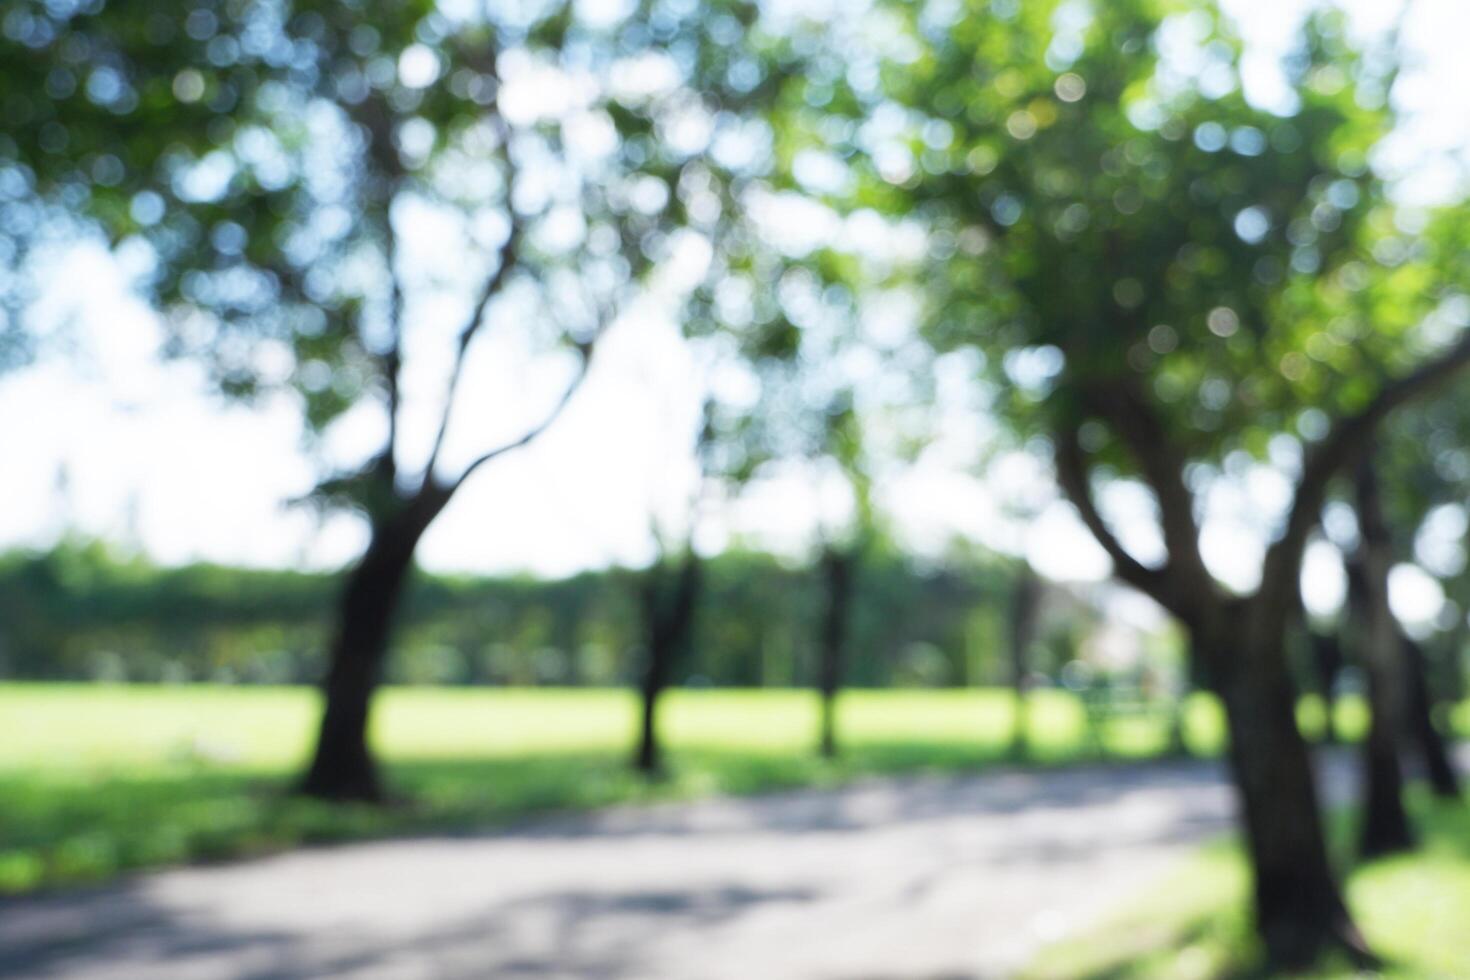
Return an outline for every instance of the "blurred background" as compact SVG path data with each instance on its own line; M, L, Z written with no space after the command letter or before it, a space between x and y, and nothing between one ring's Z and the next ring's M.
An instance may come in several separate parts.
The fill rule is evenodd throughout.
M0 11L0 887L0 974L93 976L751 976L833 977L1341 975L1470 976L1470 822L1460 794L1469 600L1470 69L1460 51L1470 12L1455 2L844 2L188 0L164 9L102 0L13 0ZM395 882L436 911L387 934L404 909L349 901ZM445 850L391 852L387 843L280 856L303 845L407 837ZM310 881L333 919L263 899ZM451 866L482 869L484 885L451 884ZM560 934L514 903L553 908Z

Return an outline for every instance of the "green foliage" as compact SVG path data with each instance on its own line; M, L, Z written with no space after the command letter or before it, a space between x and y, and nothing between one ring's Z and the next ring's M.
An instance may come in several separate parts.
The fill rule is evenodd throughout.
M302 683L316 680L339 579L336 575L244 570L202 565L163 570L136 558L118 558L96 543L70 541L43 555L11 554L0 559L0 672L9 677L146 681L228 680L257 683ZM401 619L399 656L390 667L390 678L405 683L538 685L613 684L631 678L642 641L636 604L637 572L613 570L552 581L417 575L410 585ZM858 686L881 686L909 673L904 666L919 645L936 652L938 684L974 683L999 674L991 650L974 650L969 625L976 610L1003 606L1012 570L992 554L967 554L933 567L879 548L871 556L854 603L850 680ZM815 670L811 649L822 604L816 572L760 553L731 551L707 560L695 652L676 673L678 683L754 686L807 684Z
M1383 484L1385 512L1395 539L1396 554L1406 558L1414 555L1415 535L1437 508L1463 506L1470 483L1470 419L1465 407L1468 385L1461 383L1449 387L1438 397L1392 420L1381 433L1373 458ZM1455 582L1450 591L1461 601L1470 596L1464 583ZM1470 316L1470 300L1466 300L1466 313Z
M402 460L397 439L405 357L435 343L454 344L442 311L465 303L459 356L484 318L503 315L521 324L533 350L570 346L585 356L594 337L631 302L654 270L677 253L681 231L708 235L740 194L730 186L760 173L766 155L717 153L718 143L760 102L767 66L754 7L740 0L698 6L648 2L609 19L567 1L445 10L430 1L190 0L165 9L110 0L16 0L0 23L0 104L10 125L0 139L0 196L7 200L0 266L47 232L51 212L73 217L148 270L139 285L167 322L170 352L200 358L225 394L245 398L284 388L294 395L313 434L365 402L388 420L386 444L371 458L325 480L313 500L385 520L414 495L395 467L433 471L436 460ZM451 256L427 254L408 231L427 222ZM0 294L19 295L6 276Z
M1294 108L1284 117L1251 105L1240 91L1240 46L1211 4L1132 1L1086 8L972 4L940 8L885 4L878 27L882 80L821 103L809 96L792 121L848 169L847 190L832 197L846 211L870 210L925 227L930 247L913 271L923 277L927 336L941 349L975 347L986 355L987 378L1007 393L998 405L1024 433L1087 413L1085 394L1121 381L1137 387L1190 458L1216 460L1233 448L1263 456L1269 437L1283 431L1310 441L1321 437L1325 415L1361 408L1390 372L1398 372L1449 336L1424 327L1425 318L1465 289L1464 259L1450 243L1464 223L1456 210L1423 222L1394 208L1368 160L1375 143L1395 122L1383 92L1392 79L1393 52L1353 50L1337 16L1311 17L1286 68ZM1094 426L1086 447L1125 469L1130 461ZM1193 51L1188 65L1161 40L1165 31Z

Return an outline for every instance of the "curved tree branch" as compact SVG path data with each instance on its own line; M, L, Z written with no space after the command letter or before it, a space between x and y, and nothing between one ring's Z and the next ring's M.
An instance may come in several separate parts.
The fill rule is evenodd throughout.
M510 230L505 241L497 251L498 261L496 269L488 276L474 302L467 320L459 331L454 358L439 424L426 467L426 476L431 477L441 454L455 408L457 392L462 378L469 347L485 321L490 304L499 294L510 274L518 263L519 247L523 232L523 223L507 200L507 210L510 216Z
M1307 453L1284 531L1268 551L1262 577L1261 591L1295 589L1295 583L1289 580L1298 574L1308 536L1319 519L1329 485L1333 477L1363 452L1380 422L1396 409L1447 382L1470 364L1470 330L1459 342L1407 375L1386 383L1375 398L1363 409L1335 421L1325 438Z
M1199 545L1200 529L1194 513L1194 496L1184 482L1185 457L1174 443L1154 408L1131 379L1118 381L1103 388L1092 388L1086 392L1086 402L1101 416L1106 419L1121 438L1138 464L1144 481L1156 498L1160 511L1160 523L1172 574L1186 578L1191 589L1213 590L1216 582L1206 568Z
M377 465L390 483L396 478L397 453L400 436L399 416L401 405L403 285L397 270L398 238L392 223L391 209L408 176L393 137L392 115L380 94L364 100L351 112L351 117L367 135L367 159L371 179L364 181L363 205L369 225L377 225L382 236L390 290L388 314L388 340L386 350L375 355L386 386L388 426L387 445L379 456Z
M494 448L477 457L453 480L446 485L451 494L459 489L475 470L500 456L529 444L553 424L570 402L587 377L591 362L593 343L578 345L580 356L580 369L551 410L541 421L517 438Z
M1078 424L1071 424L1060 428L1054 437L1054 457L1059 483L1084 523L1111 560L1118 578L1153 598L1171 611L1177 611L1177 602L1167 569L1157 569L1144 565L1123 547L1096 506L1091 489L1089 467L1080 441Z
M383 221L388 241L388 274L391 286L390 311L390 340L388 348L380 358L387 388L388 441L382 458L390 484L396 478L398 449L400 440L401 378L403 366L402 349L402 324L404 304L403 288L396 267L398 240L390 218Z
M497 87L494 104L487 110L487 122L494 129L505 163L504 200L509 226L507 237L497 251L497 265L487 278L471 307L468 318L459 331L455 354L438 427L424 471L425 484L431 483L454 413L457 393L462 377L468 349L485 321L489 306L500 293L510 275L519 262L520 246L525 224L514 208L511 192L515 184L516 164L511 152L512 131L500 109L498 55L495 47L490 46L476 52L471 61L477 63L480 73L493 79Z

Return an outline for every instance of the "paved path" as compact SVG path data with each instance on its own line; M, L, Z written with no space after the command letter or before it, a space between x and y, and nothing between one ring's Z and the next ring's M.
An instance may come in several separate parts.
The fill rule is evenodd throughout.
M300 851L228 866L188 868L143 876L112 887L0 904L0 976L207 980L211 978L364 977L627 978L631 980L857 980L1004 977L1048 941L1089 924L1163 871L1193 844L1228 829L1233 803L1217 764L1191 762L1130 767L877 780L834 790L807 790L759 798L617 808L487 835L404 840Z

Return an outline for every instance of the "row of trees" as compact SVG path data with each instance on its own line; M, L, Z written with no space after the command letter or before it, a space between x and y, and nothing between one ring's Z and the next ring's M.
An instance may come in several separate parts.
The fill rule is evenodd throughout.
M66 541L45 554L0 556L0 676L23 679L109 679L135 681L233 680L242 683L309 683L320 677L331 623L331 598L341 587L342 575L236 569L203 564L161 569L140 558L118 558L100 543ZM558 581L417 575L407 589L388 679L402 683L549 685L613 685L633 682L645 648L643 598L649 578L642 569L586 572ZM1010 676L1004 641L1007 598L1015 564L984 554L954 554L941 563L919 563L885 546L872 548L854 581L851 613L844 618L844 684L868 687L1004 684ZM704 560L692 626L697 642L674 666L673 682L745 687L815 685L824 661L819 648L829 618L821 568L789 564L766 554L731 550ZM1094 612L1084 600L1059 590L1031 668L1054 675L1078 650Z
M442 10L428 1L192 0L168 14L124 4L19 1L4 15L7 133L1 140L10 263L65 214L152 262L144 288L168 322L176 352L200 358L232 395L286 387L319 434L354 406L371 406L382 420L382 447L352 472L328 474L313 499L360 514L372 532L338 599L320 736L304 789L328 797L378 798L382 791L364 733L419 540L471 475L541 433L576 391L608 326L633 311L672 317L699 347L742 366L768 400L709 404L699 440L705 482L727 498L770 463L798 458L846 479L853 515L821 548L829 590L824 688L840 677L851 571L865 547L874 456L899 459L942 418L929 411L935 355L964 351L1005 439L1051 460L1058 485L1124 581L1151 597L1187 631L1196 673L1225 705L1261 936L1274 959L1296 965L1333 946L1366 955L1330 864L1286 651L1305 550L1337 488L1399 411L1447 383L1468 363L1466 207L1407 212L1370 164L1375 143L1394 128L1395 49L1356 50L1336 14L1313 13L1283 69L1288 104L1268 112L1242 95L1241 46L1212 4L1124 0L1088 8L1000 0L949 5L875 2L839 23L811 23L774 5L646 2L606 18L563 4ZM1261 557L1258 585L1244 593L1217 578L1202 545L1210 491L1238 470L1270 462L1291 481ZM459 417L466 358L494 329L524 330L564 386L540 408L497 421ZM643 589L650 706L687 636L700 559L684 538L665 543ZM1356 490L1376 732L1396 733L1387 577L1369 479ZM1113 526L1100 488L1141 487L1157 509L1158 558L1145 561ZM449 352L446 374L427 385L412 365L435 343ZM430 215L457 263L413 229ZM1192 36L1187 59L1158 40L1164 31ZM854 349L886 359L878 385ZM442 329L446 302L463 313L456 331Z

